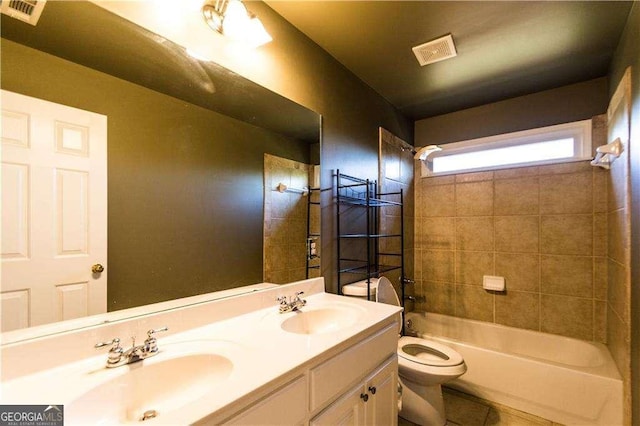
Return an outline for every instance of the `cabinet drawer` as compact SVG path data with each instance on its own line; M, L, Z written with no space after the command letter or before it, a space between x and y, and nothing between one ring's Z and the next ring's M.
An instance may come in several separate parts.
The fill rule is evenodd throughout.
M245 409L238 415L223 424L227 425L289 425L304 424L307 413L307 395L308 383L305 375L298 378L256 403L251 405Z
M394 323L384 329L337 355L332 359L310 370L310 383L311 387L310 400L310 408L312 412L321 407L339 394L345 391L347 387L351 385L379 365L392 354L396 352L398 339L397 324Z

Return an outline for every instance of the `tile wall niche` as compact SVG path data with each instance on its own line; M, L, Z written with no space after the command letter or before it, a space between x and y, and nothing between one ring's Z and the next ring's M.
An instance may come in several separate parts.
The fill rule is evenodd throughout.
M607 225L608 215L607 192L607 172L584 161L580 162L426 178L415 177L415 294L426 298L416 309L567 336L592 341L605 342L607 337ZM507 292L493 292L482 289L483 275L505 276ZM594 119L593 146L599 146L606 138L606 118L600 116Z
M305 279L306 275L308 195L289 192L280 192L275 189L281 182L291 188L303 188L309 186L309 182L313 182L313 167L303 163L271 155L265 154L264 182L265 186L264 203L264 251L263 274L265 282L281 284ZM310 211L310 230L318 236L320 232L320 210L313 207ZM319 277L320 269L310 269L309 278ZM318 240L316 247L319 255L321 245ZM320 257L311 262L319 266ZM315 192L311 196L317 198L319 193Z

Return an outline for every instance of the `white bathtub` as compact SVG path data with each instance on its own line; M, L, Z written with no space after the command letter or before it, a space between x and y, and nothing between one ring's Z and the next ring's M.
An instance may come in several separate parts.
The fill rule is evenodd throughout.
M466 374L446 385L464 392L560 423L570 425L602 425L613 426L622 424L622 379L605 345L554 335L431 313L409 313L405 317L412 322L413 328L424 338L435 340L454 348L463 356L468 368Z

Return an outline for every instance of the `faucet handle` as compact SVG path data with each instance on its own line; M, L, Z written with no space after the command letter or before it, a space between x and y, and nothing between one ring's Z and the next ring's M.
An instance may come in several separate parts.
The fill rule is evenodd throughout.
M144 343L145 352L150 353L154 353L158 352L157 339L153 335L160 332L168 331L168 327L166 326L161 328L148 330L147 334L148 336Z
M119 348L120 348L120 339L115 337L112 341L96 343L93 348L101 348L105 346L112 345L113 345L111 349L111 350L115 350Z
M156 329L151 329L147 331L148 338L151 338L153 334L161 332L168 331L168 327L166 326Z
M101 348L105 346L112 345L108 353L108 357L107 364L109 366L113 366L120 363L122 359L124 352L123 348L120 345L120 339L115 337L112 341L106 342L101 342L94 345L95 348Z
M296 305L295 307L296 309L301 306L305 306L307 302L299 297L305 293L302 291L295 293L295 300L292 302Z
M279 304L279 313L285 313L290 311L291 310L291 306L290 302L288 302L287 296L280 296L276 298L276 300Z

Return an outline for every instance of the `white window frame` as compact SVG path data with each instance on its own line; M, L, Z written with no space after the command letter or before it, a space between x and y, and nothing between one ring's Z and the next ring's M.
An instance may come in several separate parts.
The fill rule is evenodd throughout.
M545 127L458 142L450 143L441 145L442 150L431 154L425 161L421 161L421 177L441 176L473 172L506 169L531 166L591 160L593 158L591 133L592 127L591 119ZM558 140L573 139L573 155L569 157L558 158L550 160L525 161L511 164L462 169L451 171L433 172L433 162L436 158L450 155L482 151Z

